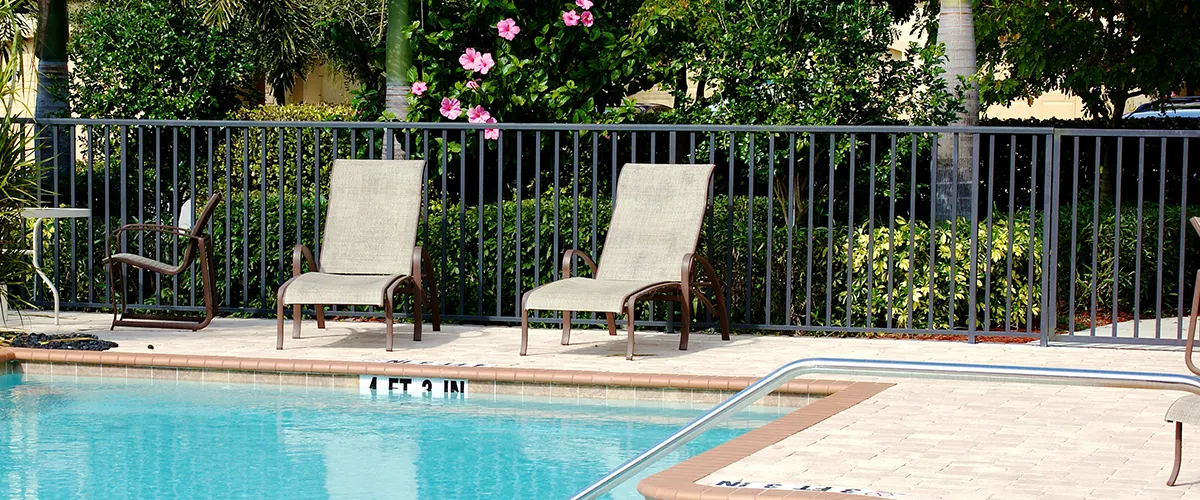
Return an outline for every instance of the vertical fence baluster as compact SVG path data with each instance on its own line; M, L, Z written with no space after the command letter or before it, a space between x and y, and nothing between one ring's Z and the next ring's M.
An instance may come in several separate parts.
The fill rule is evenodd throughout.
M847 287L845 328L853 328L853 285L854 251L853 246L855 242L854 200L855 188L855 171L857 167L857 134L851 133L849 140L849 165L847 187L849 199L847 206L847 264L846 271Z
M1097 330L1097 313L1099 268L1098 263L1098 249L1100 226L1099 212L1100 192L1100 175L1101 137L1095 137L1095 145L1093 175L1093 199L1092 250L1091 281L1090 336L1095 338Z
M833 298L832 293L833 259L834 203L835 185L836 133L829 133L829 154L828 207L827 211L828 227L827 234L826 277L827 281L825 288L826 294L825 301L826 309L824 326L832 328L832 306Z
M1188 167L1188 160L1190 137L1181 137L1182 148L1181 203L1180 229L1179 238L1180 238L1178 259L1179 263L1178 279L1177 318L1177 340L1182 340L1184 319L1186 313L1184 307L1185 287L1185 258L1186 242L1188 238L1187 224L1188 216L1187 196L1189 176Z
M1164 219L1166 180L1165 176L1166 168L1166 159L1167 139L1162 137L1160 145L1159 183L1158 219L1157 256L1156 296L1155 339L1161 338L1162 324L1162 297L1165 286L1163 282L1163 273Z
M896 169L897 139L896 133L889 133L889 195L888 199L889 213L888 235L889 233L887 273L887 302L886 309L887 315L886 326L889 330L893 327L894 290L895 250Z
M753 307L753 271L754 237L754 186L756 178L755 144L756 134L752 132L747 134L749 138L749 165L747 171L747 187L748 191L747 198L746 219L747 241L745 267L745 321L748 325L753 323L752 313Z
M514 268L515 279L514 310L514 317L521 317L521 299L524 292L522 280L523 276L522 259L523 245L523 217L522 194L523 186L523 133L519 130L514 130L516 137L516 160L515 205L516 219L514 255L515 259Z
M1118 334L1119 320L1119 297L1118 293L1119 285L1118 277L1119 269L1119 258L1121 237L1120 231L1121 225L1121 185L1123 157L1123 137L1117 137L1117 158L1115 192L1115 214L1113 264L1112 338L1116 338Z
M774 216L774 202L775 150L775 134L768 132L769 143L768 151L767 197L768 195L766 220L767 250L764 279L765 283L764 298L764 314L765 324L772 325L771 304L773 274L772 270L773 250Z
M794 309L793 300L793 276L794 229L795 223L795 156L796 142L794 133L789 133L787 195L788 210L786 216L787 238L787 248L785 268L786 277L785 284L784 326L791 326Z
M1005 289L1006 296L1005 309L1005 331L1011 331L1012 306L1013 275L1014 257L1013 251L1014 247L1015 221L1015 194L1016 188L1015 181L1017 176L1016 163L1016 151L1017 135L1010 135L1010 161L1008 217L1007 248L1006 258L1007 264L1007 277ZM1032 228L1029 236L1032 238Z
M1079 173L1080 163L1079 159L1080 149L1080 139L1077 135L1073 140L1072 182L1071 229L1071 237L1070 241L1071 247L1070 261L1071 265L1069 285L1070 286L1068 304L1068 332L1073 334L1075 330L1074 320L1076 313L1076 278L1077 218L1079 183Z
M1145 175L1145 137L1139 138L1138 165L1137 204L1135 231L1135 269L1134 292L1133 323L1133 338L1140 337L1141 275L1142 261L1142 236L1144 219L1143 215L1144 197L1145 189L1144 185Z
M979 225L978 212L980 153L980 134L972 134L972 162L971 207L971 236L970 247L968 313L968 343L976 343L977 315L978 249L978 231Z

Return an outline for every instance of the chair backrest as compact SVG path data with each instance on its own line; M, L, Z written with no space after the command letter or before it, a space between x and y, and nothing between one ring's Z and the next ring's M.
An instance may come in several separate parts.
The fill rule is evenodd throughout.
M176 220L176 227L187 230L194 236L201 236L204 232L214 212L216 207L223 198L222 192L217 192L212 195L198 214L193 214L193 200L187 200L182 204L178 218Z
M1193 229L1200 235L1200 216L1196 217L1190 217L1189 221Z
M320 268L322 272L337 274L410 274L423 198L425 162L421 160L337 160L333 166L330 181L328 208L325 219L323 242L320 255Z
M597 275L598 279L627 280L680 281L683 256L695 251L706 211L710 181L715 165L709 164L626 164L620 172L611 222L605 241Z
M193 205L192 200L188 200L181 206L180 213L176 220L176 227L187 230L191 236L203 237L209 221L216 207L223 198L222 192L216 192L209 199L199 214L193 220ZM195 256L197 241L189 240L181 260L180 266L189 266Z

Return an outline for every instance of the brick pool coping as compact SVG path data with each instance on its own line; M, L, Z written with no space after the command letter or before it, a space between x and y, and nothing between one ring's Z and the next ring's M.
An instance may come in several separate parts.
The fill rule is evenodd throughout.
M861 500L865 496L816 490L804 491L703 485L696 482L704 478L864 401L893 385L887 383L855 382L847 385L844 389L791 412L761 427L754 429L710 450L664 470L641 481L637 490L648 499L659 500L743 500L767 498Z
M611 397L716 404L757 380L753 377L604 372L577 370L457 366L168 354L153 354L13 348L0 348L0 364L7 366L15 362L26 373L55 374L56 366L68 365L70 375L134 378L204 380L204 375L236 383L261 383L329 387L357 387L357 375L463 379L491 385L491 392L579 397ZM795 379L772 393L773 405L799 407L776 420L640 481L637 490L648 498L658 500L690 500L770 498L802 498L859 499L863 496L827 492L742 488L696 484L701 479L876 395L893 384L811 379ZM604 394L589 393L589 388L605 388ZM309 376L321 377L316 384ZM527 383L531 390L523 392Z

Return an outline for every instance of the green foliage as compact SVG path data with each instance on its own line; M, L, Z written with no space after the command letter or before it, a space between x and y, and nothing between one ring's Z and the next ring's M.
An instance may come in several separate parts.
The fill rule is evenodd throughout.
M1145 203L1140 209L1143 222L1139 223L1139 208L1134 202L1121 205L1118 231L1116 206L1103 200L1097 209L1091 202L1082 202L1073 214L1069 206L1060 209L1058 292L1060 311L1067 312L1073 285L1076 299L1076 313L1089 313L1092 293L1096 294L1101 313L1108 312L1115 297L1120 310L1124 312L1136 311L1144 317L1153 315L1161 303L1164 317L1178 312L1181 294L1186 300L1191 297L1195 269L1185 265L1182 276L1180 272L1180 248L1184 249L1183 264L1200 261L1200 244L1196 243L1195 233L1183 224L1184 214L1180 206L1172 205L1160 206L1154 203ZM1076 236L1072 242L1072 219ZM1163 219L1160 238L1159 216ZM1159 264L1162 268L1161 281L1158 272ZM1187 216L1200 215L1193 210Z
M259 121L306 121L329 122L341 122L354 121L357 117L357 111L350 106L344 105L316 104L290 104L286 105L264 105L240 109L231 114L234 120Z
M1057 90L1080 97L1089 115L1115 123L1119 122L1129 97L1144 95L1159 98L1200 80L1200 66L1186 62L1200 59L1200 45L1194 42L1200 35L1200 9L1170 0L1149 0L1133 2L1114 2L1103 0L1076 0L1049 2L1018 2L1003 0L981 0L974 9L981 96L985 104L1011 104L1014 99L1033 99L1048 91Z
M903 57L894 59L888 55L888 46L898 34L888 7L864 0L835 1L811 0L789 2L725 0L689 2L663 1L648 2L638 18L656 53L675 54L657 62L663 85L675 93L677 110L671 120L688 123L783 124L792 125L879 124L903 121L920 124L942 124L950 122L959 104L940 83L942 48L911 46ZM696 82L695 97L688 97L688 77Z
M33 31L33 23L37 9L37 2L33 0L0 0L0 64L6 64L11 58L21 59L21 50L25 35ZM18 70L18 77L22 76Z
M326 0L318 3L319 19L316 24L321 33L321 48L328 64L362 86L359 97L367 99L378 96L378 101L382 103L386 57L386 31L387 3L376 0Z
M259 71L273 87L276 103L282 104L285 93L312 68L319 55L320 36L316 26L318 15L316 7L312 1L295 0L191 0L190 5L203 13L202 22L219 30L245 34L245 43L243 49L253 58Z
M90 118L219 119L251 98L247 94L254 71L253 59L244 49L244 40L240 35L206 26L201 22L200 13L170 0L131 0L118 2L99 2L89 4L77 13L69 49L73 69L70 80L72 108L79 115Z
M31 262L22 250L30 248L24 228L25 220L21 214L21 209L38 205L38 198L41 193L38 184L44 166L30 154L35 143L30 129L16 122L18 113L15 107L22 105L18 99L20 90L17 76L20 70L20 58L9 58L0 65L0 103L5 111L0 118L0 283L8 287L14 287L24 283L32 274ZM7 300L14 301L15 297L6 289L0 289Z
M649 59L642 39L630 31L631 19L641 2L636 0L617 0L596 4L591 10L596 19L593 26L564 26L561 13L579 8L569 2L448 0L427 3L424 23L415 23L409 35L416 64L408 76L410 81L425 81L430 89L421 96L410 96L412 107L407 118L412 121L441 121L438 106L442 98L458 98L464 109L481 104L497 120L511 122L610 122L609 111L623 106L624 96L650 87ZM463 69L458 59L468 47L492 55L496 65L485 75ZM513 41L498 37L496 23L507 18L513 18L521 30ZM465 86L471 79L478 79L480 87L474 91Z

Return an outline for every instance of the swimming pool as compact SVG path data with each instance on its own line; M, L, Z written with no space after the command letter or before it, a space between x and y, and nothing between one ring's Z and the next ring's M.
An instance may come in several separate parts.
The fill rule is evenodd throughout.
M66 381L38 376L0 375L0 495L12 498L384 498L418 499L489 498L563 499L702 413L706 407L608 400L551 401L544 398L471 394L470 399L450 397L362 396L351 390L312 390L282 386L277 390L238 384L169 383L80 377ZM786 408L755 408L690 443L642 477L704 451L791 410ZM634 480L614 491L610 498L639 498Z

